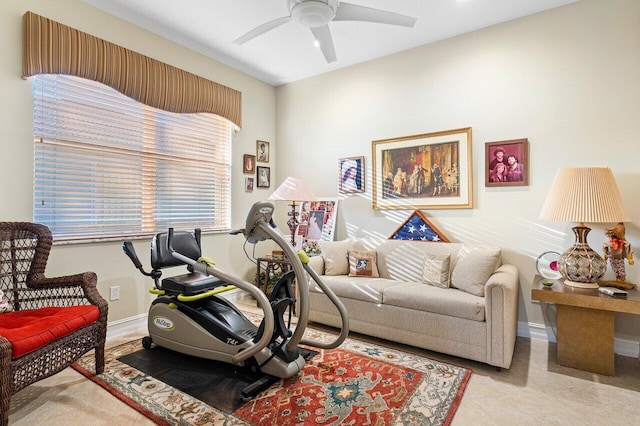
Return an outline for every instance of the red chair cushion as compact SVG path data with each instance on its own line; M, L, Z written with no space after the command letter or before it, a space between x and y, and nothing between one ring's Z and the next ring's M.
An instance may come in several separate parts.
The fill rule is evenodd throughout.
M7 339L12 345L12 358L16 359L90 324L98 320L99 316L98 307L93 305L84 305L68 307L50 307L32 310L26 310L7 313L0 315L0 335Z

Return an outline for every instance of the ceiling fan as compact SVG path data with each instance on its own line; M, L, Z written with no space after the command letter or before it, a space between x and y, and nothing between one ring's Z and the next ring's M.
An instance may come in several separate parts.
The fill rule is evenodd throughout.
M255 28L233 41L235 44L241 45L292 20L297 21L310 29L328 63L337 61L336 55L328 23L332 21L361 21L379 23L409 27L413 27L417 19L409 16L394 13L383 10L361 6L337 0L286 0L289 4L290 15L267 22Z

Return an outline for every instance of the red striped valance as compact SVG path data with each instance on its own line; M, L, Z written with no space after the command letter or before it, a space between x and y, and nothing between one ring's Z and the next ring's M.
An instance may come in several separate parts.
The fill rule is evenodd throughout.
M30 12L26 12L23 18L23 78L38 74L61 74L74 75L103 83L138 101L156 108L172 112L183 113L208 112L221 116L241 127L241 92L164 63Z

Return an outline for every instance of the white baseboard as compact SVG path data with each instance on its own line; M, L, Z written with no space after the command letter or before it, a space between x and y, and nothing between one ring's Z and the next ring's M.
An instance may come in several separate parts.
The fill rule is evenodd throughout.
M115 338L126 334L142 330L146 330L147 324L147 313L146 313L107 323L107 339Z
M543 324L518 322L517 336L521 337L552 342L556 342L555 328L546 326ZM637 358L640 357L640 345L638 341L619 338L614 338L614 352L619 355Z

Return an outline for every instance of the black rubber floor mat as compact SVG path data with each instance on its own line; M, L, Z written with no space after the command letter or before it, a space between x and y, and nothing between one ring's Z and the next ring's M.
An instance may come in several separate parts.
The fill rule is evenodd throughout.
M140 371L214 407L226 413L232 413L245 403L241 394L242 390L265 375L255 375L239 366L186 355L160 347L155 346L150 349L144 349L119 357L118 360ZM300 352L307 361L318 353L301 347Z

